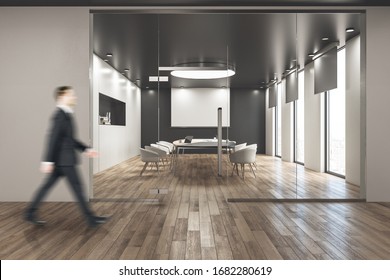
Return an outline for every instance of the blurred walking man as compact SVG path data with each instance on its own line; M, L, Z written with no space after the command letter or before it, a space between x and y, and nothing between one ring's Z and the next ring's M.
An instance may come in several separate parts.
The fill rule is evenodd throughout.
M66 177L85 217L89 226L93 227L106 222L108 218L103 216L95 216L92 212L86 200L76 166L78 160L76 150L83 152L89 157L93 157L97 156L97 152L89 148L85 145L74 138L73 108L76 104L77 97L72 87L68 86L63 86L56 89L55 94L57 104L57 108L53 116L51 130L50 129L44 160L41 164L41 171L49 175L35 195L31 204L25 214L25 220L36 225L44 225L45 221L39 220L37 216L38 206L48 192L54 185L57 180L61 177Z

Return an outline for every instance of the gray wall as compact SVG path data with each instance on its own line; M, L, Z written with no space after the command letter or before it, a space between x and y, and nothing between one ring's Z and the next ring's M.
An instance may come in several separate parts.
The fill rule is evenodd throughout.
M239 143L246 142L249 144L258 143L258 153L265 153L265 93L263 90L249 89L230 89L231 95L230 94L231 112L230 119L231 125L228 131L228 138ZM160 106L160 140L173 141L177 139L183 138L187 135L191 135L197 138L213 138L217 133L216 128L171 128L171 98L170 89L160 89L160 94L159 98L156 90L142 90L141 97L141 147L157 141L158 137L158 116L157 112L158 104L158 99ZM224 129L223 136L226 137L226 129Z
M390 101L389 78L390 52L389 54L390 36L390 7L382 7L380 8L371 8L367 9L367 28L366 53L367 57L366 72L366 125L367 129L366 134L366 151L367 155L366 164L367 168L366 175L366 183L367 201L390 201L390 174L389 170L390 154L390 127L389 123L390 117L390 112L389 107Z
M85 8L2 8L0 10L0 26L1 50L3 55L0 68L0 93L1 97L0 124L2 128L0 147L1 162L0 173L0 195L1 201L23 201L30 200L33 193L41 182L44 177L39 171L39 166L42 156L49 121L55 106L53 95L54 88L60 85L73 85L78 95L78 106L75 112L79 138L85 142L89 143L89 10ZM73 199L70 192L62 181L50 194L48 200L65 201ZM88 160L83 159L82 172L86 186L89 184L88 172L89 172Z

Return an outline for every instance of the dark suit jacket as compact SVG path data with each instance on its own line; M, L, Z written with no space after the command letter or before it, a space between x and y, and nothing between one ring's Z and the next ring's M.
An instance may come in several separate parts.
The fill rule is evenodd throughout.
M57 166L70 166L74 165L78 163L78 158L76 154L76 150L83 151L88 148L88 147L79 141L74 138L74 126L71 114L66 113L62 109L58 108L55 112L52 121L52 126L49 132L47 147L44 160L46 162L53 162Z

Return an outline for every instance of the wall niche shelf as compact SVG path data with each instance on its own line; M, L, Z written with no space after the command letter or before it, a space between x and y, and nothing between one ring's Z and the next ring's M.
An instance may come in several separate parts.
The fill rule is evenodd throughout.
M126 126L126 103L101 93L99 93L99 125L111 125Z

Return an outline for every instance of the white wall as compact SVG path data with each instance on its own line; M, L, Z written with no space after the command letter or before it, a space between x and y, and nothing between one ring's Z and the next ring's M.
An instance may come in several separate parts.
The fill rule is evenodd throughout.
M305 111L304 130L305 131L304 146L305 153L304 160L306 168L319 172L324 172L324 108L324 93L314 94L314 63L311 63L305 66L304 74L305 92L305 103L304 107Z
M274 131L275 125L274 126L275 116L275 108L270 108L268 107L269 101L269 90L267 87L266 92L266 100L265 104L266 118L266 154L272 156L276 155L275 154L275 142L274 135L275 135Z
M216 127L218 124L218 113L217 115L218 108L222 108L222 127L230 127L230 88L171 88L171 127Z
M281 84L282 90L281 89L282 95L282 107L281 105L282 111L281 113L282 117L282 152L281 156L283 161L294 162L294 143L293 134L294 136L293 127L293 102L286 103L286 81L287 80L283 79Z
M44 177L39 171L39 164L42 158L50 118L55 108L54 93L55 88L62 85L72 85L78 95L78 105L75 110L79 139L89 144L89 10L85 8L49 8L45 7L31 8L9 8L1 7L0 12L0 36L2 57L0 67L0 90L1 98L0 125L2 129L0 144L1 165L0 170L0 201L28 201L41 183ZM64 181L61 181L48 196L48 200L55 201L66 201L73 200L72 196ZM89 186L89 161L84 158L81 170L85 186Z
M390 100L389 74L390 58L389 48L390 44L390 7L381 7L379 8L368 8L366 16L367 23L366 56L366 139L366 183L367 201L390 201L390 126L389 122L390 118L390 112L389 108Z
M360 45L360 36L357 36L346 43L346 49L346 168L345 173L346 181L356 185L360 187L361 159L361 144L360 137L361 131L360 127L361 123L361 115L360 111L361 101L361 77L360 73L361 69L360 64L361 60Z
M93 55L93 110L94 114L93 124L94 130L93 142L95 147L99 152L99 157L94 160L93 172L97 173L124 161L139 154L139 149L141 145L141 90L109 65L97 56ZM99 109L99 93L106 95L126 103L126 126L103 125L99 125L98 121Z

